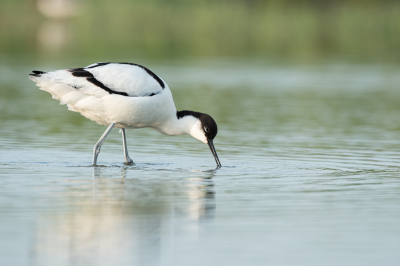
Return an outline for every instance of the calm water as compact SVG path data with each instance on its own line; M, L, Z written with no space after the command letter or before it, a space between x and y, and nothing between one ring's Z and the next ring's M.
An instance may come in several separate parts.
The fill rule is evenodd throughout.
M400 265L400 69L396 67L331 63L321 65L265 64L249 61L203 61L147 63L148 67L165 79L172 90L178 110L186 109L207 112L219 123L219 134L214 141L223 167L216 171L213 157L207 146L188 136L168 137L148 129L127 131L129 152L136 165L124 167L121 136L115 128L104 144L99 159L100 167L90 167L93 146L105 129L62 106L48 94L37 89L26 77L31 69L47 70L88 65L93 61L54 62L46 63L2 57L0 70L0 265L319 265Z

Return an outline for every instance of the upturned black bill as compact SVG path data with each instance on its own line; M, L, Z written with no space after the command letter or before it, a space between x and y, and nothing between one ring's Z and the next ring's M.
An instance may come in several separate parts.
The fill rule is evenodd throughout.
M208 146L209 146L212 153L214 157L217 164L218 169L219 168L221 167L221 163L220 162L216 151L213 143L213 140L209 140L208 142Z

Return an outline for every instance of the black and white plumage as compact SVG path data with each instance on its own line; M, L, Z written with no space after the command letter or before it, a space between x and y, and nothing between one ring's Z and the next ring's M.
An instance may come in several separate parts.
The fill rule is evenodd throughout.
M41 89L50 93L54 99L60 100L61 104L66 104L69 110L81 113L85 117L102 125L109 126L94 148L93 165L97 164L97 158L102 144L113 127L117 127L122 129L125 159L125 163L132 163L127 151L126 144L125 129L150 128L167 135L179 135L188 134L201 141L208 144L215 158L218 167L221 166L213 144L213 140L217 134L217 125L212 117L206 114L190 111L176 111L171 91L165 81L144 66L130 63L113 63L104 62L92 64L84 68L76 68L46 72L34 70L30 77Z

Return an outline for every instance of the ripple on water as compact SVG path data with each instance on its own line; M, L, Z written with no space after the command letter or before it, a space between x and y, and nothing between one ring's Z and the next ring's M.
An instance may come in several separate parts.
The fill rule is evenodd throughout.
M103 144L98 167L91 166L93 146L105 129L70 111L19 78L27 73L14 73L1 83L0 102L2 125L0 129L0 249L5 251L6 265L15 265L20 258L24 264L43 265L77 265L117 265L184 265L217 264L242 265L320 265L322 261L328 265L397 265L399 260L400 182L400 138L400 92L396 86L399 74L387 75L381 68L349 66L343 67L305 68L226 65L222 69L217 66L191 66L159 67L161 77L169 80L178 109L190 109L208 112L218 121L219 133L214 142L223 167L215 170L215 161L207 146L187 136L167 137L150 130L129 130L127 134L129 152L136 165L124 166L121 136L115 129Z

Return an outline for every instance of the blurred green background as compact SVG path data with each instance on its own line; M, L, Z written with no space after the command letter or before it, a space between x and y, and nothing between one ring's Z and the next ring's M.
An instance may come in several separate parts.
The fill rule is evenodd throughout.
M305 0L112 0L0 0L0 265L150 265L135 260L148 257L165 265L283 265L364 265L400 265L400 167L399 155L400 145L400 1L374 0L327 1ZM150 129L129 130L127 134L130 155L137 165L126 169L123 165L121 136L116 129L108 136L98 162L107 167L89 168L94 145L105 129L77 113L70 112L46 92L40 91L28 77L31 70L51 70L85 66L98 61L134 62L145 65L166 81L172 90L177 110L193 110L210 114L218 122L218 134L215 143L223 168L214 172L215 162L207 146L188 136L168 137Z
M359 62L377 62L400 63L400 1L388 0L217 0L117 0L113 1L97 0L68 1L56 0L0 0L0 53L10 55L30 55L53 58L57 56L63 57L108 58L126 58L137 57L151 59L184 59L196 57L227 57L278 58L294 60L301 62L312 62L331 58Z

